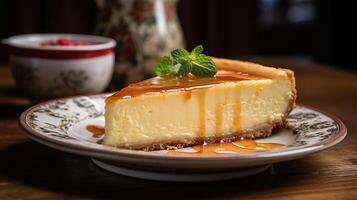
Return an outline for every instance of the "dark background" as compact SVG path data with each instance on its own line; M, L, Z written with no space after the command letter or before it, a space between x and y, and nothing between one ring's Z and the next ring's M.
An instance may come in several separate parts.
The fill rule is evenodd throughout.
M187 47L191 48L197 44L203 44L208 55L227 57L237 57L257 55L272 56L292 56L321 62L345 68L357 69L354 60L356 36L354 29L356 24L354 1L310 0L180 0L178 4L178 12L186 39ZM0 4L0 39L18 34L44 32L79 33L92 34L96 21L96 15L97 11L95 1L87 0L1 0ZM0 62L6 62L8 57L6 47L0 46Z

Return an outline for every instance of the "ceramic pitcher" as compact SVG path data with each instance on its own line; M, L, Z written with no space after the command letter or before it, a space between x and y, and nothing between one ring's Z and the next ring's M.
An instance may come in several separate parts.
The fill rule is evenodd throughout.
M117 88L127 85L129 83L139 81L154 75L154 69L157 62L163 55L168 55L172 49L184 46L184 41L176 10L176 0L117 0L111 1L101 0L97 0L99 11L98 20L96 30L97 34L108 36L115 39L117 43L115 51L116 55L116 60L114 77L113 82Z

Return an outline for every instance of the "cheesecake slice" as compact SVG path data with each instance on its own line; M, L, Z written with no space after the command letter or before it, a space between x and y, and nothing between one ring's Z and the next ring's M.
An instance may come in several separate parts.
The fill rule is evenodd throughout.
M102 144L121 148L151 150L179 148L202 143L228 142L243 138L254 138L270 136L274 127L284 125L286 118L295 105L296 93L294 75L292 71L285 69L279 69L242 61L213 58L218 70L216 76L207 78L190 76L182 77L155 77L138 83L132 84L116 93L106 99L105 114L105 136Z

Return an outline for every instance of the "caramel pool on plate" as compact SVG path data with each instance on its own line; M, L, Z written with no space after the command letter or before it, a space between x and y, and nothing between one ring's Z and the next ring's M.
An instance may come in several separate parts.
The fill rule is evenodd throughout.
M194 152L186 152L174 150L170 150L168 153L169 155L190 156L194 156L217 155L224 155L228 154L253 152L257 151L270 150L280 148L284 146L284 145L276 143L257 143L256 141L249 139L242 139L244 140L239 140L234 142L228 143L217 143L205 145L196 145L192 148L196 151Z

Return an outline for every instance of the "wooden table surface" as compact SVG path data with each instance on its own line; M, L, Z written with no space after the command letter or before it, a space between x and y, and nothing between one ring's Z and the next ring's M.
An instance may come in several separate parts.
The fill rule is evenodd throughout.
M194 198L223 199L303 199L357 199L357 73L338 69L315 63L287 58L251 58L251 59L267 65L291 68L296 72L298 91L298 102L315 107L333 114L341 118L348 128L348 135L344 141L331 149L297 160L274 164L274 166L264 173L249 177L230 181L206 183L172 183L148 181L111 174L96 167L88 158L59 151L34 142L27 138L20 132L17 122L20 113L28 107L28 101L16 93L8 67L0 67L0 199L78 199L107 198L112 199L143 198L148 199L152 198L179 199Z

